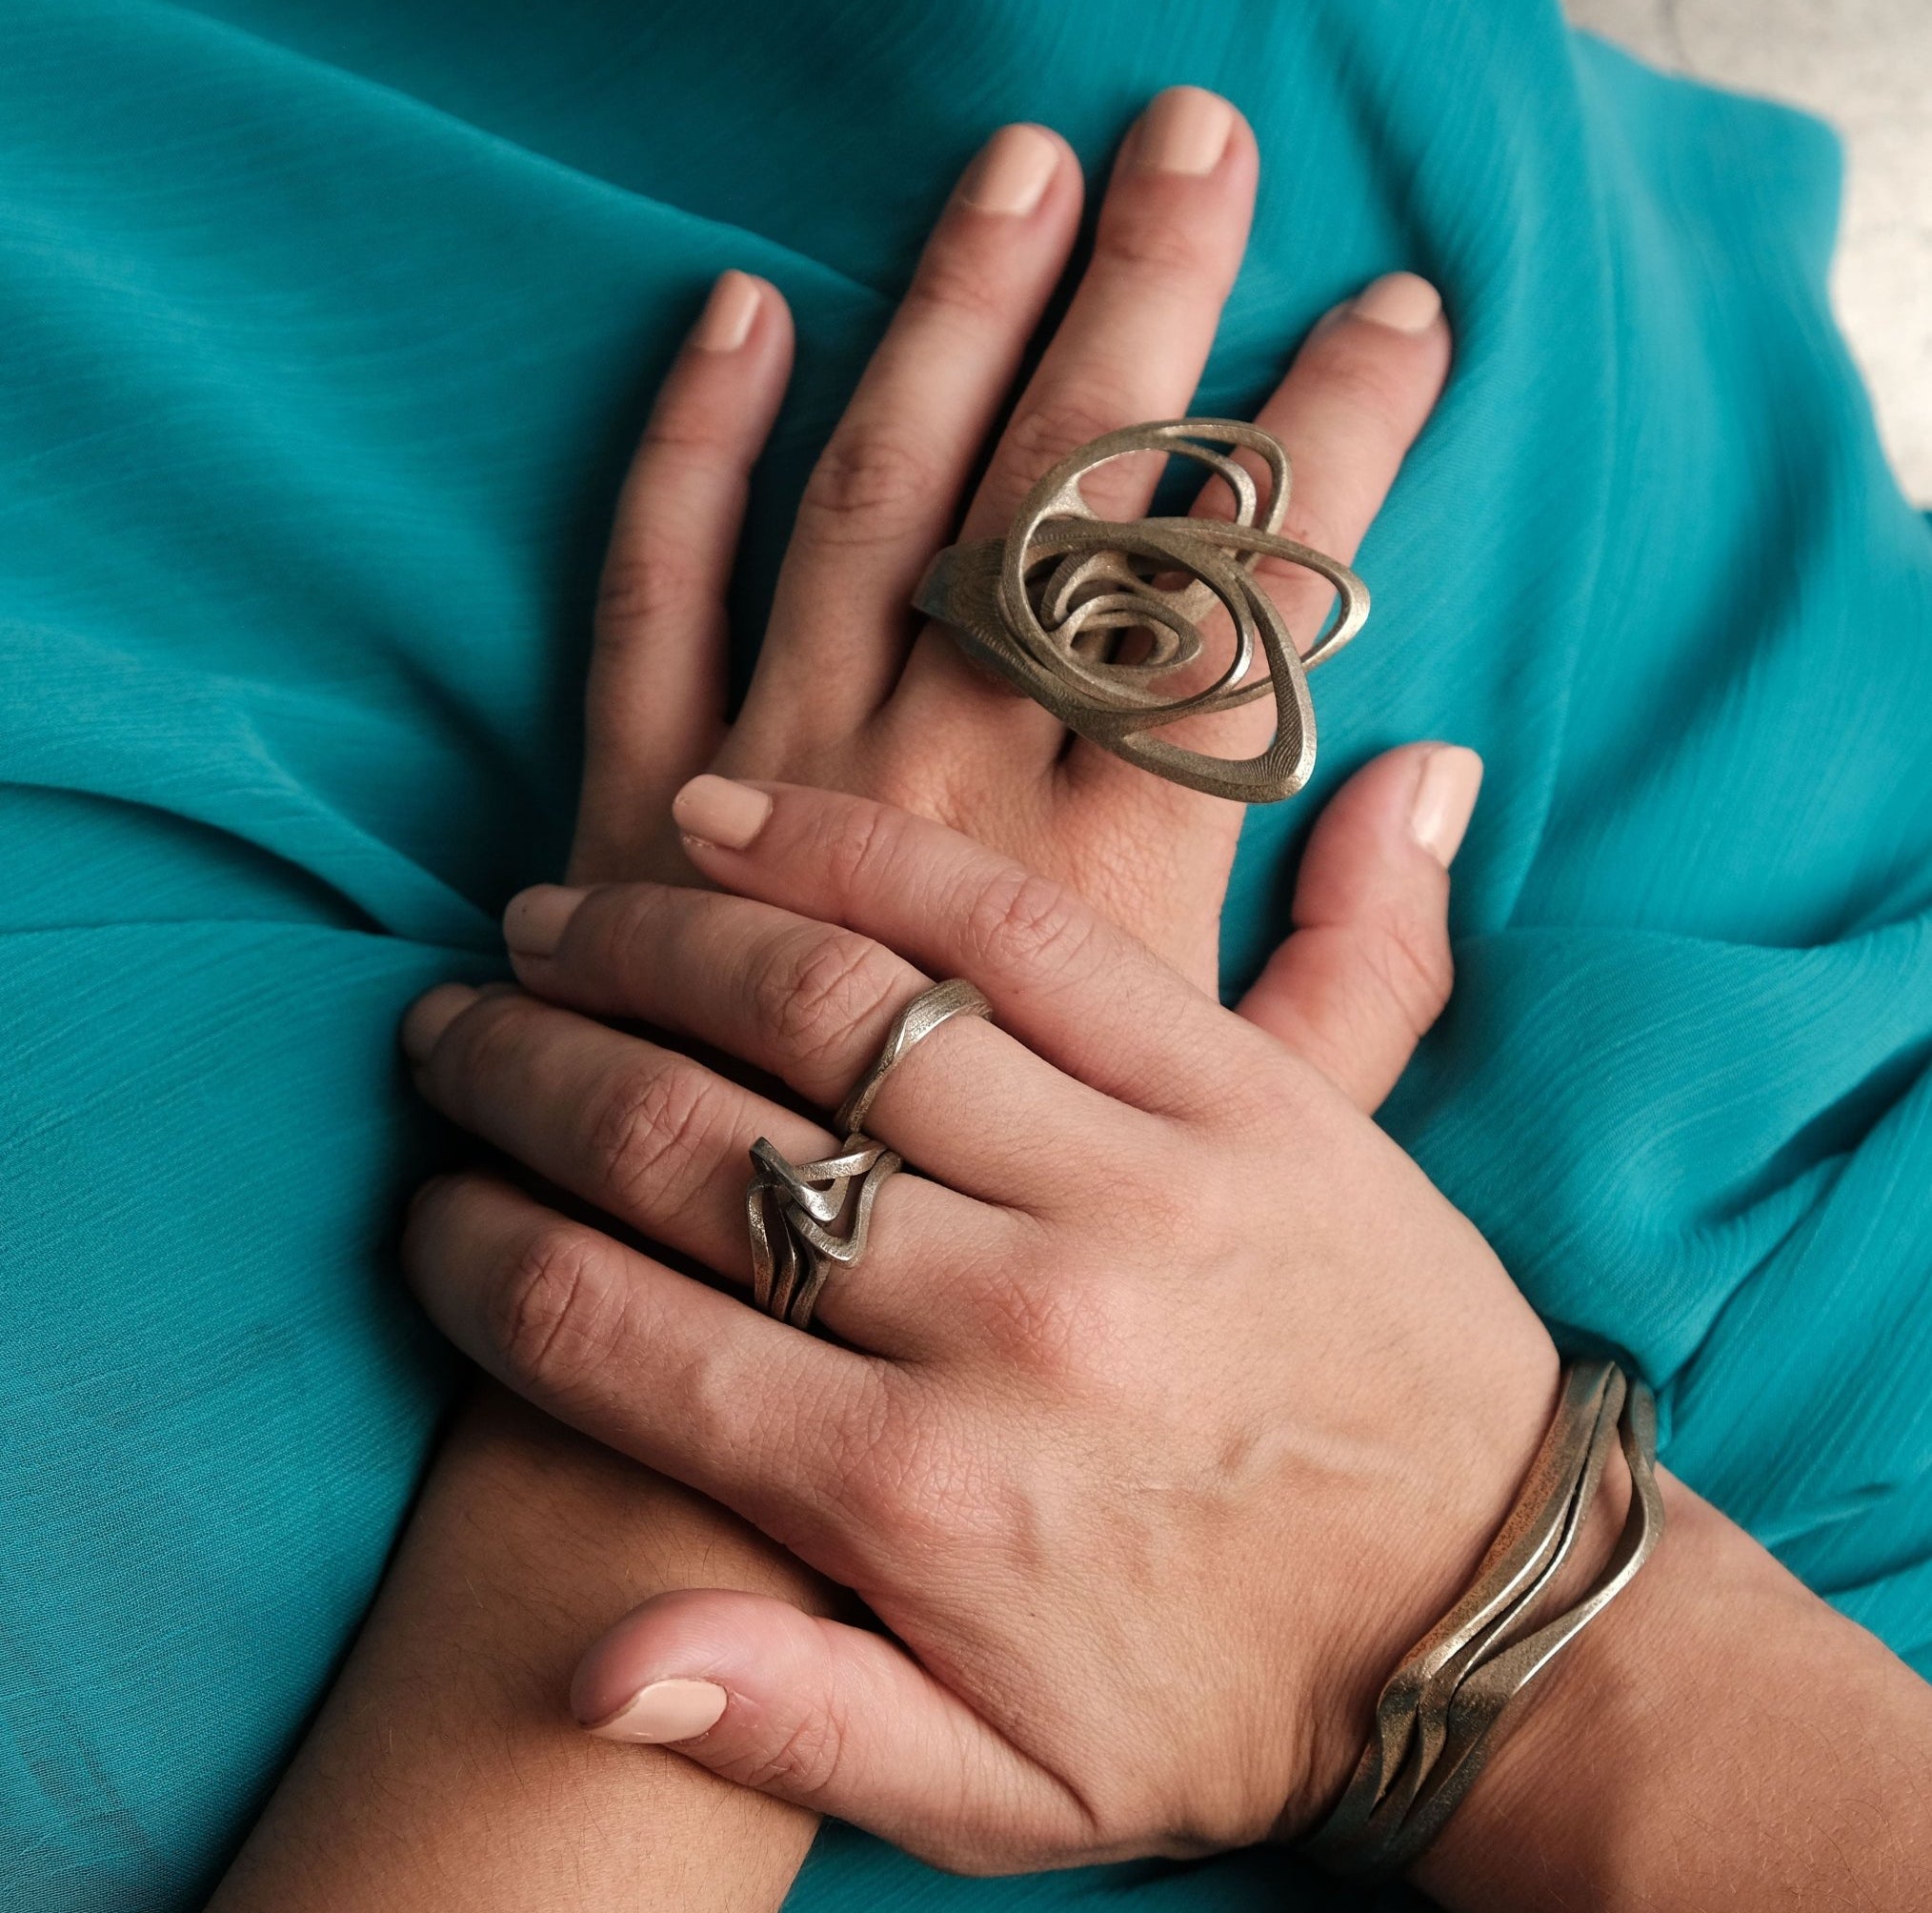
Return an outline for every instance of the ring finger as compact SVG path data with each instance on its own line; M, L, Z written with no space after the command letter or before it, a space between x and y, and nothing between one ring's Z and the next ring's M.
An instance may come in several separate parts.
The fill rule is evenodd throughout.
M752 1143L766 1137L792 1161L802 1164L834 1154L836 1141L827 1131L688 1057L516 992L483 992L450 983L417 1000L403 1022L402 1039L422 1095L451 1118L630 1228L747 1286L753 1274L745 1198ZM933 1295L951 1286L935 1274L998 1246L1018 1219L923 1177L895 1176L880 1184L865 1263L835 1272L818 1311L842 1336L881 1353L905 1353L908 1334L923 1345L933 1336Z

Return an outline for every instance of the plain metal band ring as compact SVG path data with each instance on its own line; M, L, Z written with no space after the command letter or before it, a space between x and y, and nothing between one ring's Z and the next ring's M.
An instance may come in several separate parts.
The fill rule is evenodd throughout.
M861 1132L873 1104L888 1075L913 1047L956 1015L990 1017L993 1006L974 983L956 977L933 986L909 1001L896 1016L875 1061L860 1078L835 1115L833 1126L841 1136L852 1137Z

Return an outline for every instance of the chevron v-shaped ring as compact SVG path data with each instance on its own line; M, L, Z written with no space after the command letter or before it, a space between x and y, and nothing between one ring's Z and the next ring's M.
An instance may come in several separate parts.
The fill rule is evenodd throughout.
M873 1206L880 1185L902 1166L900 1158L875 1140L854 1134L836 1156L801 1164L794 1164L762 1137L751 1147L754 1174L747 1187L747 1214L754 1266L753 1299L757 1307L797 1328L808 1328L818 1299L834 1266L855 1264L866 1251Z
M753 1299L756 1307L798 1328L807 1328L833 1268L855 1266L867 1249L872 1210L881 1184L903 1166L900 1157L861 1132L884 1081L912 1049L955 1017L991 1017L992 1004L975 985L956 977L929 987L899 1008L873 1062L850 1092L833 1121L845 1138L837 1155L795 1165L766 1138L758 1138L750 1151L754 1173L745 1191L754 1272Z

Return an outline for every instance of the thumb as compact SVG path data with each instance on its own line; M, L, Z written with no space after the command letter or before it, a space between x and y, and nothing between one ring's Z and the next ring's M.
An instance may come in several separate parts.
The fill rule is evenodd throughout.
M1381 1103L1449 997L1454 974L1447 931L1448 866L1459 846L1482 779L1482 762L1476 753L1459 746L1428 743L1401 747L1371 761L1338 791L1316 823L1299 872L1293 911L1294 929L1238 1006L1239 1014L1271 1033L1328 1077L1366 1111Z
M591 1733L614 1741L666 1745L732 1782L855 1823L940 1867L972 1872L1033 1869L1082 1838L1082 1811L1069 1788L1005 1740L892 1641L873 1632L809 1615L777 1599L736 1591L691 1590L663 1594L634 1610L589 1650L572 1681L572 1713Z

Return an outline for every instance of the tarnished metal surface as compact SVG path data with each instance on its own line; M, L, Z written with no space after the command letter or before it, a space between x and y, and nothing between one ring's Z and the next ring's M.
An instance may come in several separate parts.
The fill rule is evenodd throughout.
M795 1165L763 1138L750 1151L755 1171L747 1187L747 1217L753 1255L755 1304L776 1318L806 1329L833 1266L856 1264L868 1244L871 1211L880 1184L902 1165L898 1156L864 1137L852 1137L837 1156Z
M862 1130L877 1094L891 1071L911 1048L956 1015L990 1017L992 1004L972 982L957 978L938 983L909 1001L895 1018L875 1060L859 1079L835 1118L834 1128L849 1137Z

